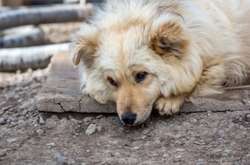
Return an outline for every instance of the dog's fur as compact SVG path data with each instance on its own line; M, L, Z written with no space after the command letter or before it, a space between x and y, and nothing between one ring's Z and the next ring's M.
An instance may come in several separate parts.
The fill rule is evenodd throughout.
M110 0L103 9L97 11L96 15L89 24L83 25L78 38L74 45L73 61L76 65L80 63L81 69L81 75L84 75L84 91L101 103L112 101L116 102L119 116L128 111L137 114L135 125L147 120L154 104L161 114L172 114L178 112L185 99L192 96L197 96L213 94L221 92L222 86L228 86L241 84L246 80L250 67L250 22L248 18L250 14L250 0L154 0ZM136 81L136 76L142 77L142 81Z

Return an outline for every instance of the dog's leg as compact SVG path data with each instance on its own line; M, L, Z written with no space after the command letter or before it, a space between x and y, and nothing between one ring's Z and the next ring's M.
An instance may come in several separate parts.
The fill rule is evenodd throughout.
M158 111L160 115L172 115L179 112L182 105L183 105L185 98L184 96L172 96L174 97L164 98L166 97L161 97L156 101L155 106L155 107Z

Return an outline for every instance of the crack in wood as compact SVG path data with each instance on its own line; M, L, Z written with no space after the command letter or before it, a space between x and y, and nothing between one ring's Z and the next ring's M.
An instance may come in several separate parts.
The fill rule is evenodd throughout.
M62 112L66 112L66 111L62 105L60 104L62 103L57 103L55 104L59 105L60 109L61 107Z

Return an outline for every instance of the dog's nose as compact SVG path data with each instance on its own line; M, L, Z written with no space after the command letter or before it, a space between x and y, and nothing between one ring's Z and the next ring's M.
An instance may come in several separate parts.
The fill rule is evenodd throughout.
M121 119L122 120L124 124L129 125L133 125L136 120L136 116L138 116L134 113L130 112L126 112L122 114Z

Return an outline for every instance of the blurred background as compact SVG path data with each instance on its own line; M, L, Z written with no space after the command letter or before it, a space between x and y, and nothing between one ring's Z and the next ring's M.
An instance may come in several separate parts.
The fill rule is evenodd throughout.
M0 2L2 6L21 6L26 5L30 6L35 5L40 5L57 4L61 4L65 3L63 4L76 3L80 3L78 2L85 3L86 1L88 2L92 2L97 3L102 1L98 0L1 0Z
M47 68L50 63L52 56L53 56L59 53L69 53L69 47L70 43L79 29L81 24L87 20L92 14L95 6L102 4L103 0L0 0L0 87L3 87L12 83L17 83L17 79L24 76L28 71L28 77L36 71Z

